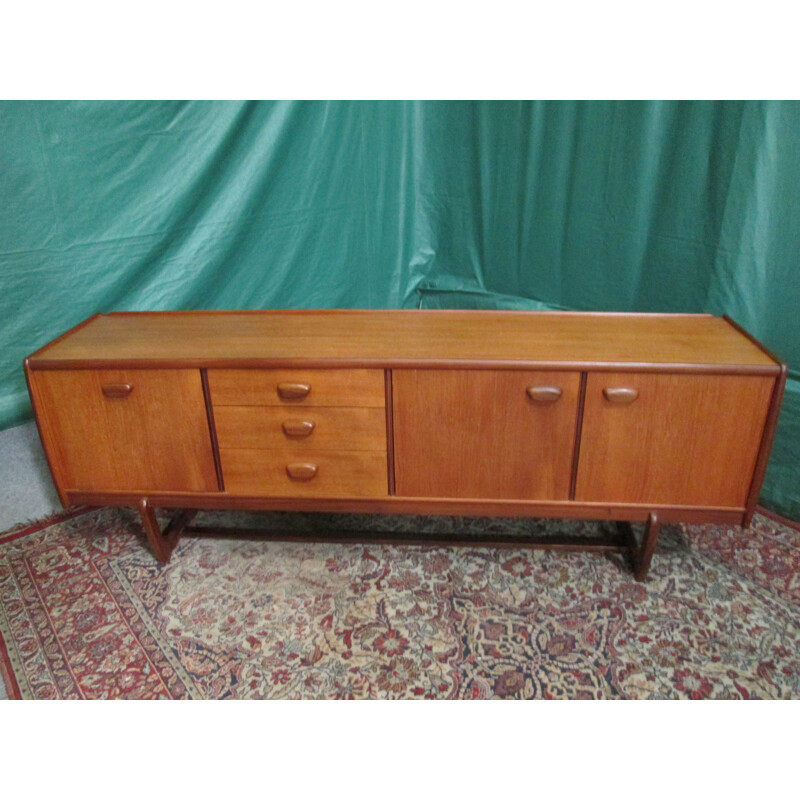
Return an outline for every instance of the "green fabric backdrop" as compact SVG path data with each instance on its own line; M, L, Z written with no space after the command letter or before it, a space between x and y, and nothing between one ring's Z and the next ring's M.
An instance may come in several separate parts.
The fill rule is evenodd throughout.
M789 362L790 378L762 502L790 516L800 519L800 338L797 318L800 307L800 102L5 102L0 104L0 314L0 426L10 426L31 416L20 363L25 355L94 312L125 309L324 307L436 307L563 308L728 313Z

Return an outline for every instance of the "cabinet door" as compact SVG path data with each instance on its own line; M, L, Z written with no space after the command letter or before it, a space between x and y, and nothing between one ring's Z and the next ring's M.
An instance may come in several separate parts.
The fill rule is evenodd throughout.
M420 497L567 500L569 495L580 378L578 373L489 370L404 370L393 370L394 444L396 495Z
M166 370L104 370L34 371L31 375L31 388L44 441L58 484L67 491L217 491L218 487L201 379L199 370L170 369Z
M588 374L575 501L587 501L741 508L745 506L775 378L755 376L725 376L613 373Z

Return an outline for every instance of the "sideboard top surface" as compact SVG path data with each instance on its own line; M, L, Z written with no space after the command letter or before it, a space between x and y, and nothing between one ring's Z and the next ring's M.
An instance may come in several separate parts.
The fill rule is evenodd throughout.
M37 352L28 361L32 368L103 366L124 363L139 366L182 364L224 365L231 362L263 364L321 364L386 366L508 363L521 364L636 366L671 364L771 372L778 369L777 361L725 318L699 314L637 314L566 312L380 310L326 310L322 311L230 311L124 312L97 315Z

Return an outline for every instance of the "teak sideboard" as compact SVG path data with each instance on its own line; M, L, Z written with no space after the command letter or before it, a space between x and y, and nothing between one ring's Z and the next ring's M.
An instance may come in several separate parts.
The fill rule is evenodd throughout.
M210 508L586 518L618 522L613 536L597 541L486 538L487 543L629 551L638 580L646 576L662 521L749 524L763 481L785 383L787 367L729 319L706 315L475 311L325 311L128 312L96 315L26 358L25 370L41 438L62 504L137 505L155 557L167 561L182 530L201 533L188 525L193 510ZM153 508L185 509L162 532ZM641 544L632 533L630 522L646 522Z

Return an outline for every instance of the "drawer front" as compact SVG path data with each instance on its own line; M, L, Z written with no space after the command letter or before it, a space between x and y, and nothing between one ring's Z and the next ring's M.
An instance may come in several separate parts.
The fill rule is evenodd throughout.
M744 508L752 478L774 384L773 377L626 373L589 373L587 381L575 500L584 501Z
M299 452L310 450L360 451L386 451L386 421L384 408L306 407L296 409L274 406L220 406L215 409L215 424L220 448L289 449Z
M385 452L342 452L336 453L312 450L302 453L287 449L279 450L255 449L221 449L220 454L225 483L225 490L229 494L281 497L321 497L384 496L388 495L387 457Z
M318 406L385 407L385 382L383 370L365 369L260 370L210 369L208 373L209 386L213 405L261 406L268 405L292 406L307 405Z

